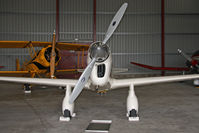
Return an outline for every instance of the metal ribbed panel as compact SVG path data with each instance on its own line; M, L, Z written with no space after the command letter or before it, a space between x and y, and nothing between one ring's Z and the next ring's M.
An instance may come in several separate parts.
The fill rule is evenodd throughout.
M93 2L90 0L83 0L85 1L79 0L60 0L60 36L59 40L62 41L70 41L74 42L75 40L79 42L89 42L93 40L92 36L93 32Z
M52 39L52 33L55 28L55 20L56 22L55 15L56 8L55 5L56 0L1 0L0 3L0 40L17 40L24 41L22 40L33 41L51 41ZM16 58L20 59L21 66L25 60L29 60L30 58L29 54L27 49L0 49L0 65L6 66L0 70L15 70L16 66L15 67Z
M53 34L52 33L55 28L55 1L53 0L17 0L19 1L13 0L1 0L0 17L1 21L0 22L0 32L1 40L21 40L42 41L50 41L51 39L50 34Z
M93 10L93 1L91 0L60 0L60 10L64 12L71 13L79 13L92 12Z
M199 33L199 17L198 17L199 15L168 15L167 14L165 23L166 27L165 32L168 33Z
M113 53L113 63L114 67L127 67L134 73L154 73L154 71L147 70L130 64L130 61L133 61L150 65L160 66L161 62L161 35L160 37L161 29L161 0L101 0L97 0L97 40L102 40L112 18L122 3L127 2L128 4L128 8L126 13L118 28L108 43L110 46ZM43 41L52 41L52 32L54 31L56 23L56 0L0 0L0 40L20 40ZM177 64L176 66L183 64L184 60L179 56L177 56L176 48L181 48L189 53L193 52L195 48L198 49L199 38L198 35L198 26L199 22L198 18L199 10L198 6L199 2L198 0L165 0L165 8L166 12L165 25L166 36L165 38L166 66ZM59 41L73 41L84 42L93 41L93 0L60 0L60 23L59 30L60 32ZM28 54L26 49L15 50L7 49L1 49L0 52L1 56L0 57L1 65L6 65L5 69L14 70L15 68L15 60L17 56L21 61L26 59Z
M177 49L181 49L186 53L188 53L191 57L191 54L197 50L198 50L199 39L199 7L198 9L199 1L197 0L165 0L165 8L166 12L165 25L166 36L165 38L166 62L166 66L176 66L180 67L185 66L186 61L182 56L177 53Z
M97 0L97 11L100 12L105 12L103 11L110 12L114 12L125 2L129 3L128 4L128 10L129 12L138 13L152 13L150 12L156 13L154 12L158 13L160 10L161 9L160 4L161 1L159 0L116 0L118 1L114 0Z
M0 57L1 65L6 66L0 70L7 70L11 71L12 70L16 70L16 59L18 58L20 62L20 66L22 66L24 62L24 61L29 60L30 60L30 55L29 57L28 50L26 49L10 49L2 48L4 49L0 49Z
M165 0L165 9L167 13L199 13L199 7L198 9L199 1L197 0Z
M170 53L174 53L177 54L177 49L181 49L186 51L184 52L192 53L197 50L198 50L199 46L198 48L199 44L199 37L196 35L167 35L165 39L166 39L166 51Z

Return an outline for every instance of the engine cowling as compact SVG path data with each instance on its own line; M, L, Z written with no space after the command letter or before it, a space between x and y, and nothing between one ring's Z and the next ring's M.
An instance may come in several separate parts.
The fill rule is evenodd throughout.
M92 44L91 45L89 49L90 56L91 60L92 58L96 58L96 62L103 62L109 57L110 53L109 47L105 44L104 44L101 42L95 42Z

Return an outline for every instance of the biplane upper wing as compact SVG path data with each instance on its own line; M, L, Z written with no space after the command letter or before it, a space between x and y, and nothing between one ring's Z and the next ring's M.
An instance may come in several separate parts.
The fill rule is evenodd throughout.
M52 44L52 42L48 42L34 41L0 41L0 48L25 48L30 46L31 44L34 47L45 47ZM88 50L89 46L89 44L83 44L73 43L57 42L56 45L56 47L62 50L73 50L77 51Z
M58 42L56 43L56 47L62 50L70 50L81 51L85 50L83 51L88 50L89 46L89 44L84 44L72 43Z

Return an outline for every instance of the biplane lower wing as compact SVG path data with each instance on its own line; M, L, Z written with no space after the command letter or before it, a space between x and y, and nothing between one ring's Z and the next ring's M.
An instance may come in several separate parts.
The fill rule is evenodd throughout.
M9 76L9 77L13 76L18 77L30 77L30 72L28 71L0 71L0 76Z
M32 75L40 76L40 74L45 74L50 73L46 70L39 70L37 71L0 71L0 76L16 77L35 77ZM55 75L59 75L71 73L77 72L77 69L65 69L61 70L57 70L55 71Z

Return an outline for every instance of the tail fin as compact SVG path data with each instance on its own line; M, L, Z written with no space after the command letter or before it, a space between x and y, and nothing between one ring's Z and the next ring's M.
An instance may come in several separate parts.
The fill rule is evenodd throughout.
M146 65L138 63L132 62L130 63L144 68L145 68L153 70L163 70L176 71L188 71L189 69L189 68L175 67L158 67Z

